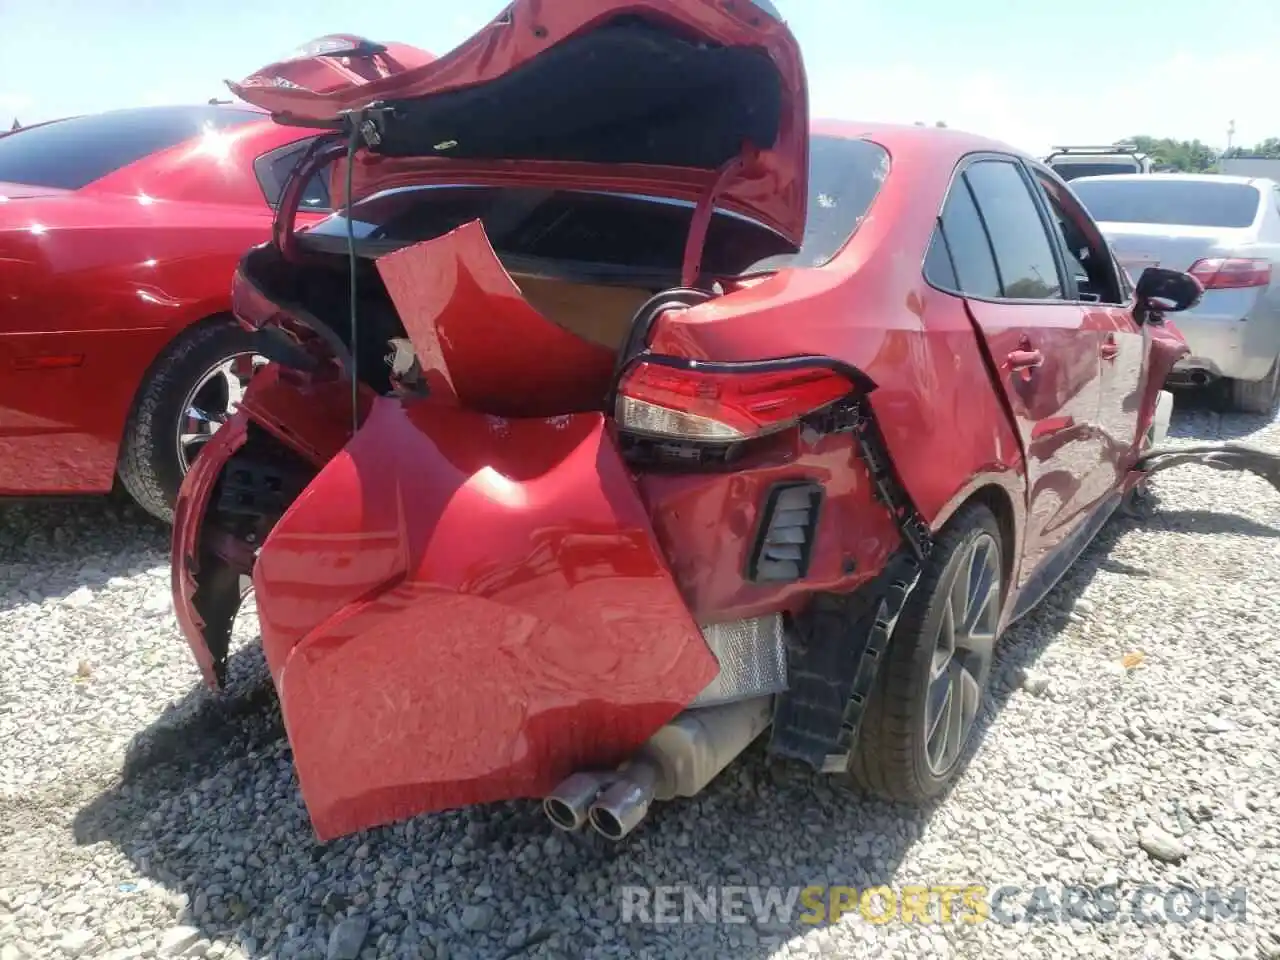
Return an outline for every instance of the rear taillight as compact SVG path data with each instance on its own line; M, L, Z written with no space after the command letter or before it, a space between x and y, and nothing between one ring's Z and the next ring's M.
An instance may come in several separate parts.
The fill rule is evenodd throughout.
M783 362L764 364L740 364L738 370L726 371L732 364L707 367L694 363L677 366L642 360L624 376L617 391L616 418L621 429L653 436L723 443L731 443L773 433L796 424L802 418L848 395L855 388L849 379L829 367Z
M1230 289L1268 286L1271 280L1272 266L1269 260L1234 258L1206 258L1198 261L1189 268L1188 272L1199 280L1205 289Z

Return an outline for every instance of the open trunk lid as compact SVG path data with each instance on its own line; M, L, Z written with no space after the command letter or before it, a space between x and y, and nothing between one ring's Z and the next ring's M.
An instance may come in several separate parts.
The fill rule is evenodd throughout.
M609 177L622 189L670 199L705 201L713 190L716 205L756 220L798 247L803 237L807 198L808 106L803 64L795 39L768 4L709 0L573 0L553 4L517 0L475 36L437 60L371 78L353 76L346 81L312 90L298 83L298 60L266 67L231 89L243 99L271 111L279 122L339 129L354 121L363 141L352 174L353 194L364 196L428 173L518 181L532 171L574 179Z

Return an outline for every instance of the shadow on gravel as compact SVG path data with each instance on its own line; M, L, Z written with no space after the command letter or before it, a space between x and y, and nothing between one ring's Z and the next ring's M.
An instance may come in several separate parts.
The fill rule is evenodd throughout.
M1228 392L1223 384L1216 384L1210 387L1176 391L1175 396L1175 419L1170 428L1169 439L1210 441L1218 440L1247 442L1253 435L1269 427L1275 418L1271 415L1250 414L1234 411L1231 406Z
M828 883L861 887L888 882L936 809L899 808L860 796L836 779L766 762L760 743L732 766L699 799L657 807L646 825L621 846L609 846L592 835L569 837L553 832L535 803L512 803L429 816L323 845L315 843L299 796L274 697L256 646L234 656L230 692L218 700L198 688L176 712L185 722L138 735L121 783L81 810L74 824L78 844L112 843L149 879L187 898L183 920L211 938L236 941L249 957L322 957L333 925L349 913L370 919L364 956L578 957L605 953L665 957L688 953L680 938L687 928L620 922L617 891L623 885L774 885L786 888ZM1118 515L1039 609L1006 636L975 739L976 751L1017 688L1021 670L1033 665L1065 624L1076 599L1101 568L1137 577L1145 572L1107 560L1116 541L1144 521ZM799 922L800 907L789 923L721 924L701 932L706 956L767 957L783 942L812 931Z
M94 498L0 501L0 612L25 604L65 598L82 586L96 591L112 577L135 574L167 561L169 531L121 494Z
M1171 531L1210 535L1215 534L1230 534L1264 538L1280 538L1280 529L1239 515L1203 510L1172 510L1160 512L1154 520L1163 528Z

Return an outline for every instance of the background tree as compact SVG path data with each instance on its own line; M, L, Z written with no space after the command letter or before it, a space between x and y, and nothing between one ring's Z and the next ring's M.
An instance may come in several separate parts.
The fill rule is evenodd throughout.
M1130 137L1124 142L1133 144L1142 152L1151 157L1155 165L1177 172L1207 172L1213 169L1218 157L1217 152L1207 145L1198 140L1187 141L1170 138L1156 138L1145 135Z
M1258 157L1270 159L1280 159L1280 137L1271 137L1249 148L1235 147L1223 155L1228 158L1249 157Z

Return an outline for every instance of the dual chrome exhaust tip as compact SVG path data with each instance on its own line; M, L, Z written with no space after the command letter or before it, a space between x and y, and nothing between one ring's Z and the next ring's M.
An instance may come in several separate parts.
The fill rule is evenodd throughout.
M566 831L576 831L587 826L610 841L623 840L642 823L654 801L696 796L721 771L768 727L772 712L772 696L761 696L719 705L686 710L656 732L631 759L613 772L580 772L570 775L543 799L543 811L555 826Z
M644 819L654 798L655 773L645 762L636 762L617 772L604 774L584 772L573 774L543 800L543 810L554 826L573 833L587 825L610 841L620 840L632 832Z

